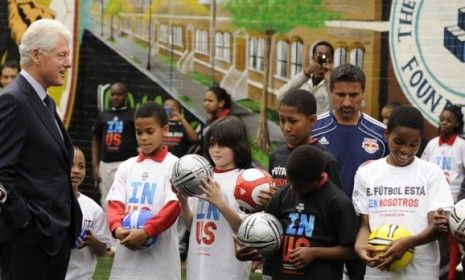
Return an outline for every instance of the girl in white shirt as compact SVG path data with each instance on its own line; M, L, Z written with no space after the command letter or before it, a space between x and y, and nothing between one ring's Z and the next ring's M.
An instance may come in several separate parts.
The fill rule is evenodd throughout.
M459 106L452 105L448 105L442 111L439 118L439 135L431 140L427 145L421 157L426 160L437 164L443 170L450 187L455 204L457 202L460 191L461 185L465 177L465 140L457 136L462 133L463 125L463 115ZM453 236L449 233L448 237L449 251L449 266L448 279L455 279L456 266L460 260L460 254L457 242Z
M181 206L181 216L187 228L190 228L189 247L187 261L187 280L215 279L228 280L244 280L249 279L250 267L250 262L242 262L236 259L232 234L236 232L241 222L242 213L237 202L234 197L234 191L237 177L241 169L249 168L251 164L251 153L245 126L237 117L228 116L217 120L211 125L206 135L205 148L205 156L214 167L213 177L202 183L205 194L188 202L182 194L178 194L179 201Z

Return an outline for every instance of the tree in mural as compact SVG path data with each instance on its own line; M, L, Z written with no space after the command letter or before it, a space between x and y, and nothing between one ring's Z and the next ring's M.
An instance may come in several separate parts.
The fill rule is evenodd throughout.
M270 76L270 63L272 39L275 34L284 34L289 32L294 28L298 26L303 26L311 28L323 27L325 21L336 16L335 14L325 9L322 3L325 0L225 0L221 2L231 15L235 25L248 31L258 32L262 32L265 36L264 66L263 85L259 122L256 138L256 143L259 148L268 152L270 149L270 139L267 121L268 103L268 87Z
M114 41L113 30L113 25L115 15L118 19L123 11L127 13L133 13L134 11L133 7L129 0L110 0L107 4L104 14L110 16L110 39Z

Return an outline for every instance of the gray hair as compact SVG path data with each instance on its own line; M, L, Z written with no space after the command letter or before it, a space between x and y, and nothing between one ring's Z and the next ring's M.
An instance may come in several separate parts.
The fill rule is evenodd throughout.
M333 91L335 83L340 82L359 82L361 86L362 91L364 91L365 87L366 78L364 73L362 69L357 66L350 64L344 64L335 68L331 71L330 80L330 90Z
M21 67L28 66L31 62L31 54L34 49L38 49L44 52L48 52L55 48L59 38L65 38L69 44L72 40L72 36L70 31L60 22L56 20L50 19L41 19L32 23L27 29L23 35L19 47L20 59L20 63Z

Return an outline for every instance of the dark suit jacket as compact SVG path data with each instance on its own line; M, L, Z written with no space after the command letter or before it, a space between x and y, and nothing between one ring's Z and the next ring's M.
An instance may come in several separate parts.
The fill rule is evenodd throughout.
M68 134L56 113L55 115L60 127L63 139L59 132L56 125L50 117L42 101L32 87L21 74L16 79L0 92L0 181L8 191L8 197L0 214L0 242L8 242L22 238L32 238L48 255L54 255L59 250L66 240L73 244L81 230L82 214L77 201L72 192L70 173L73 156L73 147ZM22 228L28 221L30 222L26 228Z

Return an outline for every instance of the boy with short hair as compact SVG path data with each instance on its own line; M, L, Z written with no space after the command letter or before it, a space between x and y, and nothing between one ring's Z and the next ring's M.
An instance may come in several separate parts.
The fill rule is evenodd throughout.
M310 131L317 120L316 113L316 101L314 96L305 90L300 89L289 92L281 101L279 107L280 128L287 141L276 149L270 157L269 166L269 172L272 176L276 187L279 188L286 186L288 183L285 165L289 156L293 150L300 146L308 145L313 146L321 150L325 160L323 164L324 170L335 185L342 189L342 183L339 172L339 165L334 156L330 153L316 140L312 138ZM262 271L265 277L270 275L274 266L275 258L266 257ZM242 250L238 248L242 252L249 252L243 257L236 252L236 256L242 260L257 260L260 258L251 250ZM262 192L260 197L263 205L267 204L271 196L269 193Z
M79 187L82 183L85 177L86 163L84 154L81 149L75 146L74 149L74 156L71 169L71 181L74 194L77 198L83 214L83 220L82 230L86 232L77 243L77 248L72 249L65 280L69 280L92 279L97 262L97 256L103 256L105 253L105 249L110 247L112 242L112 238L108 229L108 225L105 214L102 209L97 203L87 196L79 192Z
M440 208L449 211L453 205L452 195L444 174L440 167L435 164L415 157L420 147L424 130L424 120L420 111L412 106L399 106L392 111L385 134L388 142L390 152L387 157L365 163L357 170L352 200L355 208L360 217L361 223L355 246L355 251L368 266L366 270L365 279L395 279L399 280L422 279L439 279L439 248L437 240L438 230L434 223L434 216ZM377 249L368 244L368 237L372 231L385 224L396 224L404 227L413 235L393 240L381 254L375 254ZM415 253L411 264L397 272L389 271L390 265L404 254L409 248L415 248Z
M168 152L167 147L162 144L163 135L168 132L167 116L163 107L152 102L148 102L140 106L135 113L134 120L137 140L140 150L139 155L123 162L118 168L115 179L107 198L108 219L111 232L119 240L111 272L110 279L156 279L179 280L181 271L178 245L178 240L175 222L180 212L180 208L176 195L172 192L170 180L174 163L177 161L177 157ZM122 227L122 220L126 214L139 209L145 209L151 211L155 216L145 223L142 229L126 229ZM157 237L157 241L151 246L144 249L144 245L149 237Z
M285 165L290 153L297 147L303 145L312 145L322 150L326 158L325 169L333 183L342 188L342 184L339 171L339 164L334 156L330 153L315 139L311 135L311 130L317 120L316 112L317 110L315 97L304 90L299 89L289 92L281 101L279 107L279 118L281 130L287 142L279 147L270 155L269 172L272 176L275 183L276 187L284 187L287 183Z
M301 145L294 150L289 157L286 166L287 178L290 184L276 191L266 208L265 212L272 214L280 220L283 226L284 233L279 251L275 256L275 261L271 274L272 280L289 279L308 279L335 280L342 279L343 267L343 261L353 255L353 246L358 228L357 217L351 201L338 186L331 181L325 171L326 155L318 148L311 145Z
M135 111L127 105L128 93L127 85L122 82L116 82L111 85L110 109L99 113L94 124L91 147L92 151L92 165L94 182L99 185L101 196L101 204L103 209L106 209L106 200L108 192L113 183L116 171L121 162L137 155L137 143L135 135L133 116Z

